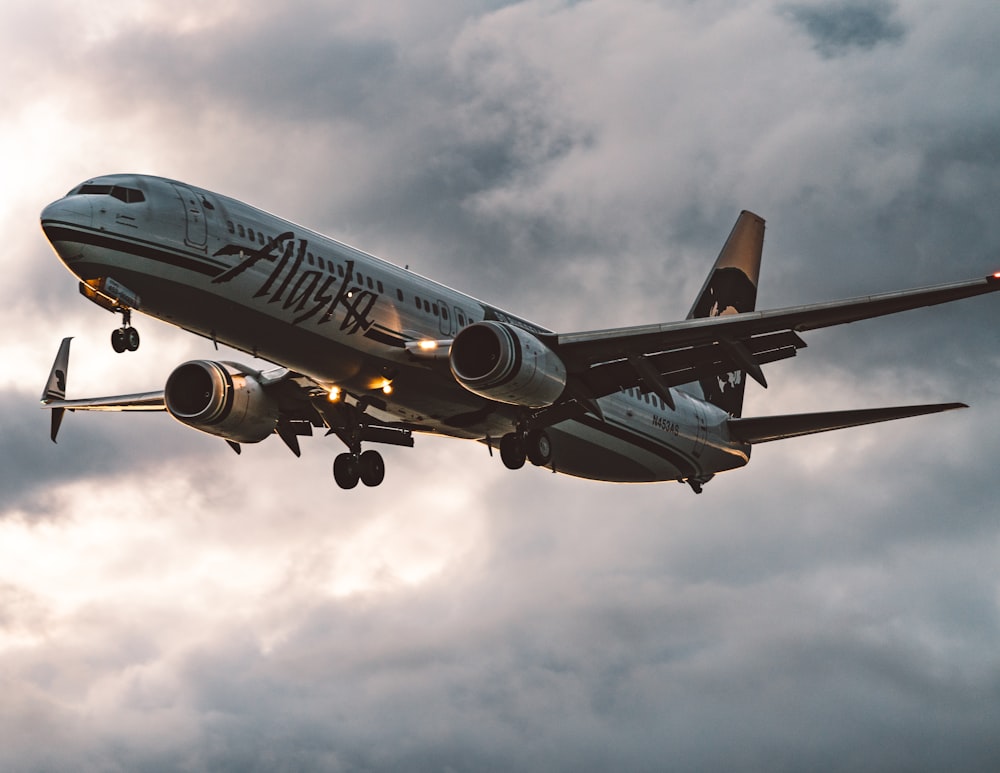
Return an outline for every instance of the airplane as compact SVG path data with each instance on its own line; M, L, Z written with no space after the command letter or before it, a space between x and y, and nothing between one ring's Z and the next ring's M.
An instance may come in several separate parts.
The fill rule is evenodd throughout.
M746 466L754 444L966 407L962 402L743 418L741 414L747 378L767 387L762 366L794 356L806 345L799 333L999 291L1000 272L981 278L831 302L762 311L755 310L765 222L750 211L741 212L687 317L680 321L560 334L432 280L229 197L174 180L140 174L117 174L90 178L42 210L41 225L57 256L77 279L82 296L123 319L110 338L116 352L136 351L141 341L130 316L138 311L275 365L264 370L232 361L197 359L177 365L159 391L81 399L66 399L70 338L63 338L41 399L51 414L51 440L56 439L65 411L165 411L184 425L225 440L235 452L276 434L299 457L299 439L317 430L336 435L348 449L333 460L334 481L343 489L382 484L386 464L371 444L413 447L415 434L426 433L480 441L512 471L530 464L577 477L614 482L680 481L697 493L718 473Z

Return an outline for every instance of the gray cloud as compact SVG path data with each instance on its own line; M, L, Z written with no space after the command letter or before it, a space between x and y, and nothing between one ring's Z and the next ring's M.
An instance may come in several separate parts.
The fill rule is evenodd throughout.
M664 769L985 770L996 757L1000 678L992 419L1000 408L995 303L983 300L806 335L811 348L768 372L773 388L749 394L755 414L957 398L974 404L970 411L757 448L749 469L718 477L700 498L678 485L611 487L528 470L510 474L480 446L420 438L414 451L389 449L387 484L375 491L339 492L328 477L336 440L310 440L297 461L275 439L235 457L220 441L195 434L163 416L70 415L54 448L35 398L45 373L26 372L0 394L0 531L28 557L0 578L1 718L16 733L0 752L0 766L16 769ZM39 239L35 210L88 174L131 168L185 178L271 209L560 329L639 323L682 316L741 207L769 218L761 305L778 306L981 275L997 267L996 14L886 3L731 7L723 4L408 4L405 8L300 2L278 10L244 4L212 18L181 4L168 24L139 14L96 32L68 3L4 11L3 35L16 76L7 94L15 108L46 103L71 131L79 159L52 169L39 154L29 223L17 224L17 259L2 257L21 303L0 311L0 322L47 356L62 330L103 343L113 319L86 305ZM210 345L140 322L146 347L212 357ZM108 378L142 382L147 361L122 358ZM25 329L25 314L41 308L46 325Z
M209 452L210 443L187 431L164 415L94 414L66 414L57 445L49 440L50 420L49 412L40 410L37 395L5 391L0 393L0 412L4 417L4 428L0 443L0 456L5 461L0 468L0 489L4 493L0 513L23 507L34 513L54 515L50 494L62 484L89 478L98 487L101 480L126 474L155 475L155 469L180 457L188 464Z
M845 2L813 6L805 5L788 5L785 12L812 37L817 50L825 56L836 56L846 54L852 49L871 49L882 43L899 41L903 39L905 31L902 25L893 19L895 8L891 2Z

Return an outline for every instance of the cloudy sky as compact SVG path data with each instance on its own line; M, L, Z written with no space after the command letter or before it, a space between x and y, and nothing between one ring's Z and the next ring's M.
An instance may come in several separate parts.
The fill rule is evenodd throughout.
M700 497L678 484L616 487L526 469L512 474L477 444L419 438L416 450L388 449L385 485L343 493L329 474L338 441L314 437L298 461L275 439L234 454L221 442L160 416L68 415L57 447L36 401L61 337L75 335L70 396L159 388L176 363L213 354L207 342L141 317L142 350L119 358L107 343L116 319L82 299L37 227L40 208L85 178L119 170L161 174L234 196L360 246L563 332L682 318L740 209L754 209L769 220L759 306L780 306L980 276L1000 268L1000 5L990 2L631 0L408 3L45 0L1 4L0 181L5 292L0 327L0 770L837 770L990 770L1000 755L1000 518L995 496L1000 442L1000 306L992 296L807 335L808 350L767 370L771 389L749 386L746 415L963 399L971 410L759 447L749 468L714 479Z

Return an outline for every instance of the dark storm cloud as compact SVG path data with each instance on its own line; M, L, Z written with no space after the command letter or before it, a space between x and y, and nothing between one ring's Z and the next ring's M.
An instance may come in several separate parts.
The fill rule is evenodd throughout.
M21 508L37 514L53 514L51 493L63 484L90 478L99 487L101 480L131 474L155 474L157 468L181 457L192 458L209 451L210 446L163 414L142 415L130 414L65 414L57 445L50 442L50 413L39 408L38 395L4 389L0 394L0 415L4 416L3 431L0 435L0 490L3 494L0 515Z
M160 706L167 717L180 710L190 721L168 723L189 766L212 769L423 769L500 767L519 771L555 767L602 771L612 767L640 770L715 768L876 770L897 767L974 770L998 750L991 728L999 683L988 677L996 661L968 660L961 674L949 670L950 657L929 634L969 638L966 622L946 619L913 637L905 625L928 622L925 598L901 598L927 560L895 560L874 578L865 562L855 564L859 575L837 571L844 592L863 592L873 599L830 596L821 574L774 571L770 576L723 585L708 571L700 583L679 582L665 547L676 539L664 525L653 548L640 546L632 532L651 529L652 514L635 514L614 526L593 512L554 524L540 518L518 527L524 539L534 532L536 549L519 552L516 572L503 554L494 568L506 570L500 584L491 566L400 597L323 603L292 613L293 632L265 653L244 631L234 630L178 655L176 683L138 677L120 707L137 717L122 729L102 727L102 743L86 743L96 763L142 766L179 758L178 744L147 745ZM590 528L609 543L600 551L579 533ZM155 645L132 655L136 662L156 662ZM682 529L707 514L676 514ZM629 566L611 554L635 546ZM952 578L959 599L982 581L963 587Z
M198 435L163 416L69 415L55 447L33 383L1 393L4 507L50 512L65 484L170 488L128 512L163 529L120 556L115 539L83 540L86 561L112 578L88 595L86 579L65 579L84 599L61 611L59 585L33 591L34 577L58 555L41 539L35 568L0 590L0 653L7 678L0 713L17 734L0 749L0 767L114 769L531 769L986 770L996 757L1000 680L995 503L997 380L996 305L991 298L805 335L811 347L767 372L773 388L749 392L755 414L966 398L972 410L756 448L750 469L720 476L697 498L684 485L604 486L527 469L509 473L480 446L419 439L415 451L392 449L385 487L341 493L329 483L330 443L310 442L296 461L274 439L237 459L220 440ZM248 6L193 29L127 23L94 45L65 26L68 15L43 7L39 19L53 44L9 57L37 94L71 83L74 129L108 133L129 163L154 148L179 167L151 170L205 184L334 234L346 225L352 242L549 324L549 313L578 328L681 317L741 207L761 209L769 224L760 303L781 306L980 275L996 269L998 172L995 15L918 7L853 3L733 8L719 4L524 3L495 12L436 3L368 23L345 5ZM369 567L376 588L337 598L326 587L338 561L362 560L361 531L379 548L416 528L411 551L422 558L470 522L480 528L432 578L411 586L392 579L397 567L377 549ZM76 308L104 341L112 318L85 305L51 255L38 252L22 296L40 300L52 325ZM119 537L131 524L124 510L106 528ZM419 526L438 508L455 519ZM259 568L279 579L254 583ZM53 197L77 180L58 180Z
M875 1L866 2L851 2L827 3L820 5L788 5L784 11L812 37L817 50L825 56L844 55L852 49L869 50L882 43L902 41L905 33L904 26L894 19L895 5L887 1L881 2Z
M431 49L384 37L377 30L361 34L341 29L337 8L307 4L291 9L240 14L192 33L126 28L114 39L87 53L87 86L126 115L161 114L160 122L190 127L205 112L223 112L226 123L255 125L294 136L305 126L315 126L331 159L313 170L294 170L278 165L254 172L283 180L306 173L305 185L350 191L335 213L325 209L322 198L311 197L304 212L284 213L318 227L346 222L389 234L383 241L400 245L399 253L386 256L400 263L417 262L429 274L453 265L457 284L485 296L487 288L510 284L513 295L535 283L527 274L540 254L553 255L548 264L609 248L609 239L593 229L569 229L556 213L542 212L499 218L484 215L470 206L477 195L541 177L547 169L592 140L586 127L546 109L548 83L539 63L526 62L499 91L490 82L492 72L510 65L505 50L487 47L452 56L447 38ZM367 179L345 178L336 157L352 148L339 148L338 127L348 127L352 136L367 136L378 151L366 169ZM239 167L260 163L236 145L226 162ZM197 134L198 143L226 143L224 137ZM456 17L443 27L458 36L462 26Z
M261 120L283 124L350 117L372 108L381 81L390 75L396 66L393 42L376 39L353 39L330 29L331 14L315 11L305 14L282 10L262 19L229 18L196 33L163 34L153 30L128 31L98 53L95 64L104 70L117 72L122 96L131 93L143 100L172 104L184 110L203 109L216 105L231 105L243 115L259 115Z

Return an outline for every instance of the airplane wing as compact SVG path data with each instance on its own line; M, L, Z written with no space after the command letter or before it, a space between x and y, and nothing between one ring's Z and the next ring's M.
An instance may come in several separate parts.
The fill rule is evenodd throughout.
M687 320L671 323L563 334L538 336L562 358L570 373L585 384L593 397L600 397L643 382L648 389L681 385L712 375L721 375L734 370L744 370L766 387L759 365L793 356L804 344L797 332L843 324L917 308L944 303L1000 290L999 273L984 278L824 303Z
M730 433L733 438L748 444L755 444L841 429L959 409L969 407L962 402L869 409L859 409L831 412L811 413L732 419L728 421Z
M65 400L56 399L44 401L44 407L52 409L111 411L165 411L164 392L160 391L83 399Z
M355 401L350 404L342 400L335 404L329 401L327 392L310 377L283 368L263 372L246 370L244 375L251 375L276 403L278 412L274 431L297 457L301 454L297 437L313 435L313 427L324 427L350 445L353 432L358 432L363 441L406 446L413 446L412 431L417 428L405 424L384 421L366 413L369 407L384 408L376 398L351 396ZM51 411L51 438L54 443L66 411L88 410L105 411L167 411L165 390L79 399L66 399L66 386L72 337L63 338L41 397L42 407ZM226 439L235 452L240 453L239 443Z

